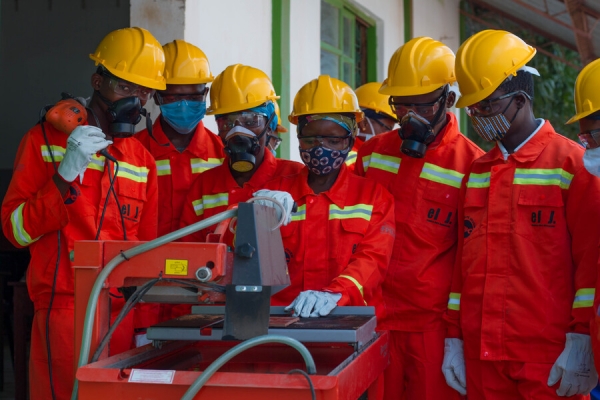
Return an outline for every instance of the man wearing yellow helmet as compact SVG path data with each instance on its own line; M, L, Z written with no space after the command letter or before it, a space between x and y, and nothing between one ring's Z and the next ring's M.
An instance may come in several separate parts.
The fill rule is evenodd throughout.
M586 65L579 74L575 83L574 98L576 113L566 124L579 122L580 130L579 138L585 147L583 162L585 168L590 174L600 177L600 92L598 89L600 86L600 58ZM600 314L598 311L600 308L600 297L595 295L593 309L594 317L591 327L591 334L594 353L596 370L600 369ZM600 279L596 279L595 292L600 292Z
M276 131L278 122L274 103L278 97L268 76L262 70L239 64L235 64L228 67L214 79L210 96L211 103L208 111L208 115L215 115L219 135L225 147L226 156L223 164L199 175L193 183L186 199L180 222L181 226L186 226L209 217L225 210L229 205L248 200L256 190L261 189L265 183L277 176L285 176L299 171L303 167L300 163L275 158L267 148L268 137ZM204 241L207 234L212 232L214 226L183 239L189 241ZM230 246L233 242L233 237L228 233L225 240Z
M298 207L281 230L291 285L272 296L272 304L285 306L296 315L315 317L327 315L336 305L375 306L378 318L384 314L381 296L381 284L390 258L394 235L393 202L391 195L380 185L352 174L344 163L358 131L357 123L364 118L355 94L345 82L323 75L304 85L295 96L293 110L288 120L297 125L300 155L306 166L300 173L268 182L265 190L258 191L254 196L268 196L283 200L284 204L297 203ZM264 200L259 200L261 204L272 205Z
M156 91L154 99L161 111L151 130L145 129L135 136L154 157L157 163L159 195L158 235L164 235L179 228L181 211L191 184L196 176L221 164L224 158L223 144L218 136L206 129L202 121L206 111L206 101L209 89L206 85L214 80L206 55L202 50L190 43L180 40L175 40L164 45L166 89ZM160 305L155 303L146 303L137 305L135 326L137 345L146 344L145 335L145 328L164 319L169 319L189 312L191 306Z
M383 295L387 316L379 323L379 328L390 330L390 364L385 372L385 398L454 399L459 395L447 385L441 372L445 334L443 315L447 306L457 241L457 203L459 192L464 185L462 179L472 161L483 153L477 146L460 133L456 117L448 111L457 98L451 85L455 83L454 64L455 54L442 43L427 37L411 39L395 52L389 63L388 76L379 90L380 94L389 96L389 103L400 123L400 129L378 135L364 143L359 151L355 173L383 184L395 197L396 227L397 233L391 261L383 285Z
M143 106L156 90L164 90L164 56L161 46L149 32L140 28L126 28L111 32L101 41L95 53L90 55L98 67L91 79L93 94L87 105L87 120L70 132L60 131L50 123L43 121L31 129L22 140L17 154L13 176L2 206L3 232L16 247L30 247L31 260L27 273L28 290L35 308L31 339L30 362L30 399L70 399L74 378L74 324L73 249L75 240L151 240L157 236L157 195L156 166L152 157L137 140L133 139L134 126L145 112ZM111 354L128 349L132 343L131 331L121 330L121 340L111 340ZM123 296L112 292L112 310L118 311L123 303Z
M465 108L476 131L485 140L496 142L496 146L472 164L461 199L460 220L464 221L464 233L459 240L457 262L447 314L448 330L444 363L444 371L448 384L462 392L467 391L469 400L488 399L557 399L563 396L581 400L596 386L598 377L593 364L590 334L600 235L595 222L600 219L600 181L585 169L582 160L584 150L580 145L556 133L548 121L536 119L533 113L533 75L538 71L526 65L537 51L512 33L499 30L484 30L468 38L457 51L456 74L462 96L457 105Z

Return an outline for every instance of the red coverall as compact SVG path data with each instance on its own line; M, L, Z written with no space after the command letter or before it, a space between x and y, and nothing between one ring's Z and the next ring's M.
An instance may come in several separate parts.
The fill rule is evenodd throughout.
M81 184L78 179L72 183L66 196L62 196L52 179L59 162L63 159L68 136L45 123L44 127L56 165L54 166L39 124L34 127L22 138L15 161L13 176L2 206L2 225L5 236L17 247L29 246L31 260L27 273L27 285L35 310L31 339L30 364L30 395L32 400L51 398L46 343L46 318L52 291L57 259L60 254L50 321L50 340L54 389L57 399L70 399L74 378L74 279L71 260L75 240L94 240L109 187L108 170L103 156L95 156L88 166ZM113 196L109 196L99 240L123 240L121 214L124 219L128 240L151 240L157 236L157 195L156 168L153 158L135 139L115 139L108 151L119 161L119 170L114 187L119 199L121 210L117 205ZM130 343L117 343L115 338L110 345L111 354L129 348ZM132 339L130 330L124 338L126 342ZM123 347L115 350L115 343ZM60 230L60 248L58 242Z
M465 175L472 161L483 154L482 150L460 133L455 115L447 112L447 124L427 150L424 158L408 157L399 150L402 142L397 130L378 135L365 142L360 149L355 172L381 183L391 192L395 199L396 237L391 260L382 288L387 316L377 325L379 329L390 330L390 364L385 373L385 398L429 399L457 399L458 393L446 385L441 369L443 359L445 332L443 318L451 285L457 239L457 213L459 192Z
M582 165L583 147L556 133L547 120L532 138L505 160L498 146L474 162L461 198L463 206L458 217L464 221L464 233L459 240L457 262L447 311L448 337L464 337L468 400L489 399L560 399L556 393L559 383L552 387L546 386L550 370L563 350L567 332L589 334L589 324L593 316L593 300L597 268L599 235L596 221L600 219L600 181L588 173Z
M230 172L229 159L225 158L223 164L200 175L192 184L182 211L180 227L184 227L227 210L228 206L243 202L251 198L256 191L264 188L267 182L281 176L287 176L298 172L305 166L297 162L275 158L270 151L265 151L262 163L256 170L250 180L240 187ZM214 232L216 224L208 228L182 238L182 241L198 242L205 241L207 234ZM228 233L225 238L226 245L233 246L233 234Z
M286 191L291 194L298 207L289 224L281 228L281 232L291 284L283 290L272 296L272 304L288 306L304 290L328 291L343 294L338 304L355 306L370 305L375 307L379 318L383 313L381 285L387 269L394 240L394 221L393 198L381 185L352 174L343 165L336 181L328 191L316 195L308 185L308 169L304 168L300 173L273 181L266 185L267 189Z
M161 236L172 232L180 228L180 216L190 187L195 177L208 170L222 164L225 155L221 139L216 135L204 127L202 120L198 125L195 131L188 134L193 136L188 146L181 152L175 148L164 133L161 123L162 118L158 118L154 123L152 133L154 140L149 134L147 130L143 130L135 136L155 158L157 166L159 193L158 235ZM190 305L177 305L144 303L136 306L136 315L135 328L139 331L159 322L190 313Z

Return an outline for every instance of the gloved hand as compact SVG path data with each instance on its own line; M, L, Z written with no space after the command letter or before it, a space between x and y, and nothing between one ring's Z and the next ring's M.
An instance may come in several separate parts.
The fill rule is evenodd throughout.
M293 316L300 316L304 318L309 317L313 317L326 316L337 306L337 302L341 299L342 294L336 293L308 290L300 293L292 303L285 308L286 312L292 309L294 310Z
M283 223L284 226L288 224L291 220L291 213L294 205L294 201L292 197L288 192L282 191L275 191L271 190L261 189L253 194L254 197L269 197L274 199L280 202L283 206L285 210L285 219ZM278 220L282 220L282 210L274 203L270 201L266 200L257 200L256 203L262 205L275 208L276 210Z
M466 395L466 377L464 355L463 344L463 340L455 338L445 338L444 357L442 367L442 371L446 381L449 386L454 389L462 395Z
M98 127L86 125L76 127L71 133L67 141L67 146L65 154L58 168L59 175L67 182L73 182L78 175L82 181L86 169L94 154L112 144L112 141L106 140L105 135Z
M587 395L595 388L598 383L598 375L595 368L591 345L591 340L589 335L574 333L567 333L565 348L554 364L550 372L547 385L551 386L561 380L561 383L556 392L560 396L571 396L577 394Z

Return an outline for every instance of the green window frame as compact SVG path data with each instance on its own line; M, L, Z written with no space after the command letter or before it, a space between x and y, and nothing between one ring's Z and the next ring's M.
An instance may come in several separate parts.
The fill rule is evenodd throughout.
M321 54L321 74L328 74L347 83L354 88L368 82L377 80L376 25L370 18L354 8L343 0L321 0L321 38L320 42Z

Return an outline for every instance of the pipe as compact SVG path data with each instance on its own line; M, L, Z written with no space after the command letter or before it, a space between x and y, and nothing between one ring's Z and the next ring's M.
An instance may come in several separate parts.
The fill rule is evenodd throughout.
M208 366L205 370L192 384L181 398L181 400L192 400L199 391L218 369L235 356L246 350L255 346L267 343L279 343L286 344L298 350L304 359L308 373L312 375L316 374L316 367L312 356L306 347L301 343L295 339L279 335L263 335L244 341L227 351Z
M153 240L134 247L113 258L102 270L95 282L89 297L84 323L78 368L82 367L88 363L91 344L91 335L94 322L94 317L100 292L105 281L112 271L122 262L126 259L130 259L138 255L205 228L237 215L237 209L231 209L208 218ZM78 380L75 379L71 400L77 400Z

